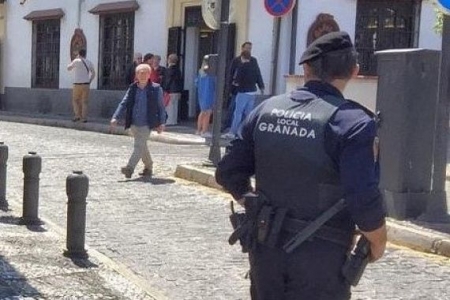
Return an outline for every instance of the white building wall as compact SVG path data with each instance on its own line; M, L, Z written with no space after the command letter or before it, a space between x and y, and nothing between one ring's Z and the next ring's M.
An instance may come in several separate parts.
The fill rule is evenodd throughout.
M138 0L140 7L135 14L135 40L134 44L135 52L141 52L142 54L149 53L160 55L162 58L161 64L165 65L166 61L167 41L168 34L167 17L166 11L167 11L168 0Z
M257 57L267 92L269 92L270 84L270 74L271 66L272 48L273 26L273 17L266 12L263 1L259 0L249 0L248 21L248 40L253 43L252 56Z
M356 10L356 1L344 0L306 0L299 1L297 35L297 52L295 55L297 62L306 46L306 37L308 28L318 14L323 12L333 14L342 29L348 31L353 39L354 33ZM250 0L248 23L248 39L254 43L253 52L253 56L258 58L259 63L265 84L267 88L267 92L271 92L270 88L272 61L273 21L274 18L268 14L260 0ZM277 79L275 91L278 93L284 90L285 82L283 75L288 74L289 69L291 34L291 12L282 18L280 36L280 46L278 60ZM301 69L296 63L295 73L299 74L303 73Z
M332 14L339 25L341 30L348 32L352 40L354 40L356 17L356 10L357 0L304 0L298 2L298 20L297 43L297 49L296 74L303 74L303 69L298 64L299 59L306 48L306 40L308 29L319 13L325 13Z
M75 30L78 26L78 0L73 0L69 1L57 1L60 5L64 5L65 16L61 20L61 38L60 70L60 88L71 88L72 84L72 79L73 73L67 71L67 66L70 62L70 42ZM92 62L98 76L98 63L99 41L99 17L88 12L91 9L100 3L104 3L109 1L81 0L80 19L80 29L82 29L86 39L86 43L87 59ZM96 89L98 81L97 82L98 77L96 77L91 85L91 89ZM52 8L57 8L58 3Z
M420 21L419 42L418 46L421 48L440 50L441 48L442 40L441 36L435 32L433 28L436 22L436 17L435 6L432 1L425 0L422 5Z
M328 13L333 15L340 26L341 30L347 31L353 39L356 19L356 0L298 0L297 46L295 74L303 74L303 70L297 63L306 46L306 38L308 29L311 24L319 13ZM250 0L248 22L248 39L254 43L252 53L258 60L266 87L268 92L270 92L270 77L272 57L273 23L273 17L267 13L262 0ZM276 86L276 92L278 93L284 90L285 82L283 75L288 75L290 54L289 51L291 39L291 12L282 18L280 37L280 50L278 60L278 70Z
M70 61L70 41L78 22L78 0L42 0L38 1L27 1L24 5L20 5L18 1L5 1L7 14L6 23L6 30L7 42L4 46L4 58L3 70L8 76L4 80L4 85L8 87L31 87L32 40L32 22L22 19L29 13L36 10L42 10L60 8L66 13L61 20L60 69L60 88L70 88L72 81L71 75L66 68ZM144 54L148 52L161 55L164 63L167 46L166 6L168 1L162 0L137 0L140 7L135 13L135 50ZM113 2L118 0L81 0L80 27L86 36L87 44L87 58L92 61L98 75L99 39L99 16L87 12L99 4ZM97 88L97 80L93 80L92 88ZM22 63L19 69L18 62Z
M65 70L70 60L70 40L77 25L78 17L78 0L41 0L39 1L27 1L24 5L20 5L18 1L6 1L6 40L3 53L3 74L8 74L4 80L4 86L15 87L31 87L32 31L32 22L22 19L25 15L35 10L62 8L66 15L61 20L60 71L60 88L67 88L71 87L71 74ZM144 53L150 52L162 55L164 64L167 46L168 8L169 3L165 0L137 0L140 7L135 13L135 50ZM298 20L295 74L303 74L302 68L297 63L306 46L306 36L308 28L318 14L322 12L333 14L341 29L348 32L354 40L357 0L297 0L299 5L298 12ZM247 32L241 34L254 43L253 54L258 60L266 87L267 92L270 92L270 78L272 58L273 17L266 13L262 0L249 0L247 17L248 23ZM115 2L119 0L81 0L81 10L80 23L87 40L87 56L98 69L99 37L99 16L87 12L100 3ZM433 31L435 20L434 7L431 0L424 0L421 12L419 39L419 47L431 49L441 49L441 37ZM283 75L287 74L289 69L289 50L291 39L291 15L286 15L281 22L280 47L278 66L277 92L284 90L284 80ZM91 87L97 88L96 79ZM23 63L19 69L17 62Z

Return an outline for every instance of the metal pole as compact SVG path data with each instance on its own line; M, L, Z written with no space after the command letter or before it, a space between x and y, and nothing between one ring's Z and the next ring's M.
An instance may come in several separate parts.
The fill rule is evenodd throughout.
M278 65L278 56L279 52L280 36L281 18L279 17L275 17L273 21L273 36L272 41L273 45L272 50L272 54L271 75L271 94L274 95L277 93L276 88L277 77Z
M432 185L431 196L427 204L426 212L418 218L422 221L441 223L450 223L450 218L448 211L447 200L445 187L446 179L447 155L449 120L450 91L448 82L450 78L449 74L450 70L450 15L444 14L443 24L441 56L438 83L437 107L436 112L435 134L433 156L433 162Z
M296 1L292 11L292 17L291 36L290 53L289 70L289 74L295 74L295 66L297 58L296 56L297 38L297 34L298 14L298 1Z
M6 199L6 186L7 170L8 150L8 146L3 143L5 142L0 142L0 209L3 210L7 211L8 209L8 203Z
M22 225L38 225L43 224L38 217L39 197L39 175L41 171L42 165L42 161L40 156L35 152L28 152L28 154L23 157L24 186L23 189L23 214L21 219L19 223Z
M67 221L67 237L66 244L67 250L64 251L64 256L83 259L89 257L85 248L86 211L86 198L88 194L89 180L87 176L81 171L75 171L66 178L66 191L68 198Z
M230 0L221 0L221 22L219 35L218 56L217 88L216 93L217 97L217 101L215 104L213 115L213 130L212 141L208 158L216 167L221 158L220 141L220 131L224 98L224 92L225 84L227 51L228 47L229 23L228 24Z

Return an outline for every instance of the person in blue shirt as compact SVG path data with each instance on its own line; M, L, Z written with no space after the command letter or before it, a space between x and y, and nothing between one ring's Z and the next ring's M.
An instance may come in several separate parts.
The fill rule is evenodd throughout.
M342 94L350 79L358 73L357 54L348 34L344 32L331 32L317 39L303 53L300 63L304 66L305 85L291 93L270 98L254 109L239 131L238 138L233 141L216 169L216 181L230 193L237 202L245 206L248 214L252 197L260 202L262 207L256 214L257 234L249 234L252 241L249 248L251 294L252 300L294 299L317 300L350 300L350 284L343 276L342 269L349 251L354 246L354 236L356 228L370 243L370 261L375 261L382 257L386 246L385 211L381 194L378 188L379 176L377 127L375 115L356 102L345 99ZM345 206L305 241L289 252L286 247L290 239L341 200L345 198ZM281 216L277 224L282 224L277 235L268 242L262 233L275 229L268 227L275 220L267 216ZM255 189L250 184L251 176L255 176Z
M140 175L147 176L152 176L153 172L153 162L147 145L147 141L150 135L151 130L155 130L160 134L164 129L165 125L166 114L163 102L163 91L159 84L153 83L150 80L151 67L146 64L141 64L136 67L136 79L138 80L130 85L123 99L119 104L110 122L112 126L116 126L119 120L125 118L125 129L130 129L134 137L134 146L133 151L126 166L122 167L121 171L127 178L131 178L135 168L141 158L144 164L144 168Z
M216 93L216 76L212 75L209 69L208 62L208 56L204 57L201 67L198 72L198 75L196 81L200 111L197 121L197 130L196 134L198 134L204 137L211 137L211 133L208 132L213 106L215 101Z

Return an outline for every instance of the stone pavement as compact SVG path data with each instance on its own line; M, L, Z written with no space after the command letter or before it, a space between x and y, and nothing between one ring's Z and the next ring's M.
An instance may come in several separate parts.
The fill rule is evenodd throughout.
M416 250L443 255L450 257L450 224L441 224L413 221L398 221L393 219L389 219L388 225L390 241L400 245L406 246ZM102 119L93 120L87 123L75 123L65 117L58 116L38 115L22 115L15 113L0 111L0 121L7 121L59 127L121 135L128 135L128 132L124 130L122 126L111 129L108 124L108 120ZM163 134L159 135L154 132L150 135L150 140L164 143L184 145L204 145L206 140L194 134L194 123L176 126L169 126ZM174 176L195 182L212 188L221 189L221 187L215 182L213 174L215 170L204 167L197 163L187 165L178 165ZM447 179L450 178L449 170L447 170Z
M89 259L72 259L62 256L65 244L60 234L56 233L48 224L39 226L18 226L19 218L14 211L0 211L0 299L60 299L68 300L73 299L98 300L114 299L147 300L156 299L149 295L135 284L113 269L114 265L93 250Z
M54 222L59 227L64 227L65 220L66 198L64 190L64 179L73 169L80 168L89 175L91 184L88 199L87 240L91 257L96 250L120 266L121 274L127 274L126 278L136 278L137 285L143 289L159 290L155 299L247 299L248 281L243 278L247 270L246 258L239 251L238 247L227 247L226 240L230 232L227 216L229 196L216 190L206 188L202 189L198 185L171 177L174 171L182 162L192 165L207 154L207 149L199 145L149 143L156 162L155 178L148 180L135 176L130 180L123 180L117 169L127 158L131 144L129 138L56 128L0 122L0 138L10 146L10 159L8 163L8 196L11 203L21 203L21 158L28 150L36 150L43 158L43 171L41 175L41 214ZM450 289L445 281L450 273L450 261L434 257L428 258L401 248L389 247L385 258L377 264L371 265L361 284L353 292L356 299L449 299ZM174 136L192 136L183 132ZM63 247L59 247L58 256Z

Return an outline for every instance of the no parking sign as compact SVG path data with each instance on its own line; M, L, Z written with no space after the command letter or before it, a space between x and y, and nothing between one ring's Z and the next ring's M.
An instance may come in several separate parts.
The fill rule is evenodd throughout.
M293 8L295 4L296 0L264 0L265 8L269 14L275 17L280 17L285 15L289 13Z
M435 1L438 5L446 14L450 14L450 0L435 0Z

